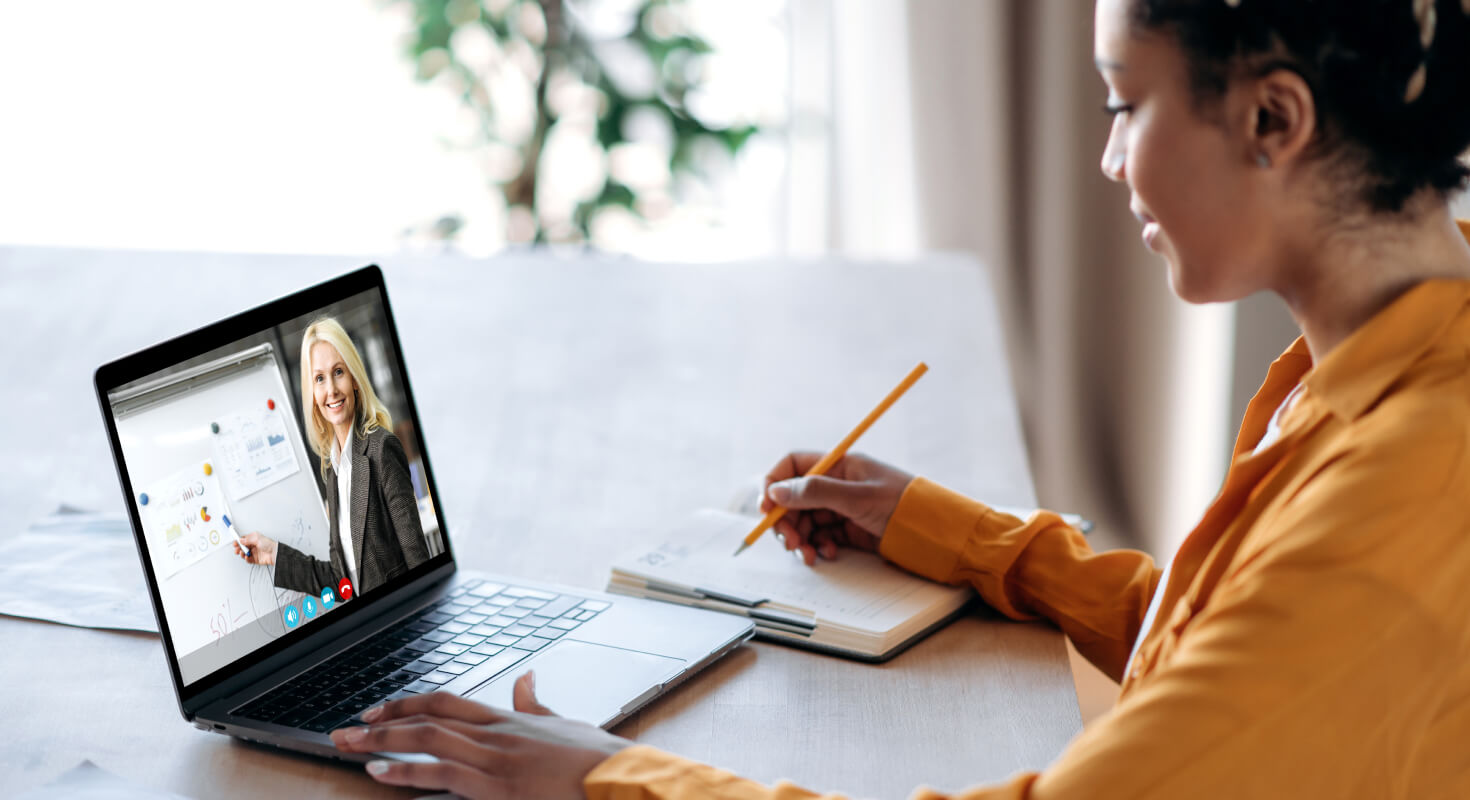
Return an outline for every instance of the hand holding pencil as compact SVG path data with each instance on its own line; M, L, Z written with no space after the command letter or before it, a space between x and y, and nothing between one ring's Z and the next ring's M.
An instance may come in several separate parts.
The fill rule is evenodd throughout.
M838 543L875 551L878 537L912 476L863 456L844 457L854 442L928 370L922 361L831 451L817 459L808 453L792 453L767 475L767 488L760 508L766 515L735 552L737 556L774 524L789 549L801 548L808 565L814 564L818 549L825 558L835 558ZM793 509L812 509L807 516L789 514ZM820 529L820 540L809 537Z
M765 478L766 490L762 495L761 512L766 513L780 504L788 511L774 523L774 530L787 551L797 551L810 567L819 559L835 560L843 547L876 553L880 538L903 493L914 476L898 468L861 454L850 453L836 463L822 476L803 477L825 454L818 452L793 452L782 458Z

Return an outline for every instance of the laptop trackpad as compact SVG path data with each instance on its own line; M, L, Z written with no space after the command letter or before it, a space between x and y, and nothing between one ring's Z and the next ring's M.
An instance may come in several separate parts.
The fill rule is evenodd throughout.
M633 700L653 696L651 691L678 674L685 664L684 660L572 640L563 640L548 648L536 657L515 667L467 696L478 702L502 709L511 709L514 680L529 669L535 672L537 700L559 715L600 725L614 718Z

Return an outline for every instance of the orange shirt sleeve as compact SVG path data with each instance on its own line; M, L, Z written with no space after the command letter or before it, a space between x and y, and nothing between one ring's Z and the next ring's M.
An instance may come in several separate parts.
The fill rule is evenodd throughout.
M1448 491L1446 481L1466 482L1465 456L1449 444L1404 448L1398 454L1344 456L1314 478L1271 525L1269 545L1233 568L1195 615L1162 613L1159 624L1181 627L1165 667L1136 681L1117 708L1084 731L1046 772L1018 775L1005 784L943 795L920 788L914 798L980 800L1007 798L1120 798L1360 797L1403 796L1425 732L1443 708L1463 651L1466 602L1458 577L1470 572L1463 535L1467 527L1464 490ZM785 783L769 787L647 747L632 747L589 773L585 786L590 798L731 798L773 800L822 797ZM1036 580L1057 580L1051 565L1036 579L1018 555L1011 568L992 575L1007 559L983 556L986 549L1005 545L971 540L940 577L965 576L1015 610L1030 608ZM1042 520L1015 527L978 508L977 531L1000 530L1009 546L1021 553L1050 537L1066 558L1087 558L1080 545ZM1436 480L1424 480L1409 465L1433 464ZM1432 776L1419 775L1426 788L1444 786Z
M1439 714L1461 658L1465 604L1443 588L1415 585L1429 576L1466 575L1464 496L1420 477L1408 464L1446 466L1446 447L1427 445L1416 453L1408 447L1385 468L1383 454L1346 456L1315 477L1261 535L1268 541L1233 563L1202 609L1190 616L1187 594L1174 614L1160 616L1168 650L1162 667L1132 684L1115 712L1086 730L1034 785L1031 797L1366 797L1425 796L1421 790L1445 785L1426 773L1417 792L1408 783L1432 719ZM1433 474L1464 481L1464 465ZM1099 795L1097 785L1115 787Z
M740 778L727 771L685 759L648 746L634 746L624 750L600 764L585 778L584 785L589 800L817 800L843 800L843 795L814 793L787 781L781 781L771 786ZM978 793L972 791L953 796L967 800L982 800L1025 797L1026 788L1036 779L1034 773L1016 778L1007 785ZM949 796L921 788L912 795L913 800L941 800Z
M1086 658L1119 682L1161 574L1149 555L1132 549L1094 553L1084 537L1054 513L1042 510L1025 521L998 511L923 478L915 478L906 489L880 541L880 554L902 567L941 583L970 583L990 605L1015 620L1045 618L1060 627Z

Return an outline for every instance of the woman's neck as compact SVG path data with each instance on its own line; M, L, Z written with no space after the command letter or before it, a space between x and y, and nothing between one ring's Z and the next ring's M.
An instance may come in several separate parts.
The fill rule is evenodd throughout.
M1436 278L1470 279L1470 248L1444 203L1436 200L1430 207L1399 220L1372 221L1306 237L1289 251L1283 279L1275 290L1285 300L1301 331L1315 363L1319 362L1349 335L1409 289L1424 281Z

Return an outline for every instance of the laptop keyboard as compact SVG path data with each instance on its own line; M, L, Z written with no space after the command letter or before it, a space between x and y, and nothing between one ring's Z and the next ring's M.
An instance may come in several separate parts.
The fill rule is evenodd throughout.
M410 617L231 712L235 716L323 733L355 722L361 711L387 699L442 689L462 694L530 655L609 608L608 602L474 580L458 586L450 596L427 606Z

